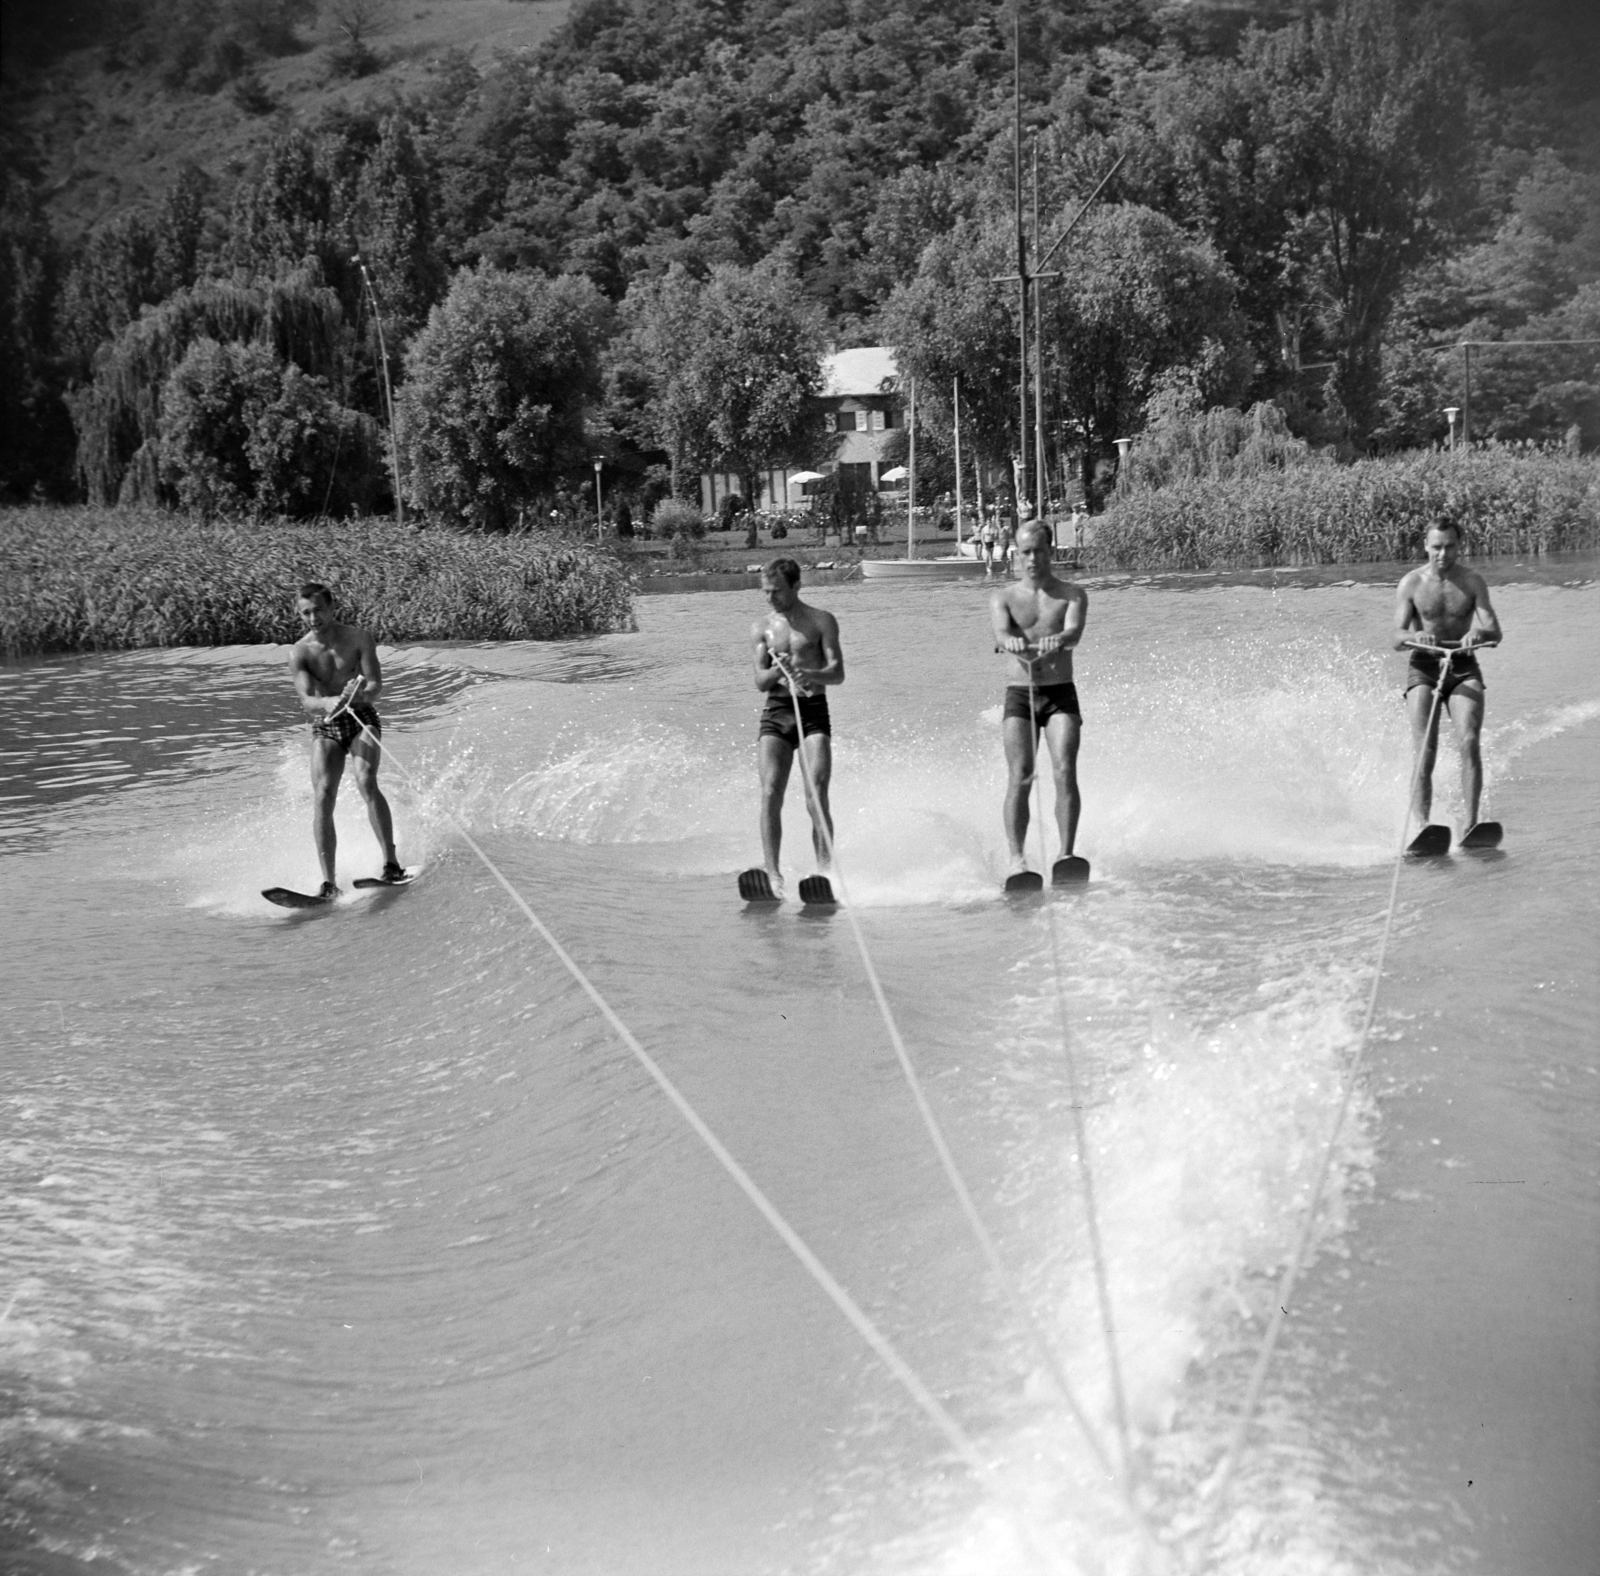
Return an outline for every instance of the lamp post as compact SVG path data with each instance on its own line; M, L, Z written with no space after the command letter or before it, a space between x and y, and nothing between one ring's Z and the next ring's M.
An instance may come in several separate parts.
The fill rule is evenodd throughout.
M1460 411L1460 407L1451 406L1443 408L1449 425L1448 448L1453 452L1456 447L1456 421Z
M601 475L603 462L601 458L595 458L593 464L595 475L595 484L597 515L597 542L603 538L603 507Z

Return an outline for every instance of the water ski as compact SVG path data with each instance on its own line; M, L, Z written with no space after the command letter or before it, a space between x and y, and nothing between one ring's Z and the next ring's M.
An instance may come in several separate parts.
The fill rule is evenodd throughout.
M357 879L352 882L352 887L356 889L368 889L404 886L412 882L420 872L419 868L414 867L400 871L399 875Z
M1458 846L1464 850L1491 850L1499 847L1503 837L1503 828L1501 823L1494 821L1480 821L1472 826L1462 837Z
M1052 886L1060 887L1087 883L1090 877L1090 866L1086 859L1076 856L1065 856L1055 862L1052 867L1051 880Z
M1007 896L1029 895L1041 892L1044 884L1042 876L1035 872L1024 870L1013 874L1007 877L1004 886L1004 891Z
M337 894L308 894L281 887L262 889L262 896L270 902L278 906L290 909L304 909L321 907L331 903Z
M1424 826L1405 850L1407 858L1434 858L1447 855L1450 849L1451 835L1449 826L1430 824Z
M740 872L738 876L738 895L747 903L775 904L782 901L773 890L765 869L757 867Z
M799 894L803 904L810 906L835 906L837 901L828 878L820 874L801 879L799 886Z

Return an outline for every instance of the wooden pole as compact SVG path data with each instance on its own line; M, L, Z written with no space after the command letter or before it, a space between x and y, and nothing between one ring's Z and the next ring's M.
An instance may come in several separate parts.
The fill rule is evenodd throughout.
M907 559L915 558L916 439L915 435L916 423L915 378L909 384L908 436L909 444L908 479L908 528Z
M1014 493L1019 515L1021 502L1027 496L1026 473L1028 446L1029 284L1022 204L1022 169L1020 87L1020 22L1021 0L1015 0L1014 20L1014 201L1015 241L1019 290L1019 418L1017 445L1020 467L1014 478Z
M963 494L960 427L960 379L958 373L953 381L954 453L955 475L956 542L958 553L962 542Z

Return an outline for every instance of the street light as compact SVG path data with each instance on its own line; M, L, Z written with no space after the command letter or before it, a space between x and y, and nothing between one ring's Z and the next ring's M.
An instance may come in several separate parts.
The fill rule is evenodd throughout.
M1451 406L1443 408L1449 425L1449 436L1448 443L1449 449L1453 452L1456 447L1456 422L1460 412L1460 407Z
M595 486L597 509L597 542L603 538L603 506L601 476L603 461L599 458L594 458L593 464L595 475Z
M1119 458L1117 478L1117 487L1119 491L1124 489L1126 485L1125 469L1127 458L1133 442L1132 438L1119 438L1114 440L1118 451Z

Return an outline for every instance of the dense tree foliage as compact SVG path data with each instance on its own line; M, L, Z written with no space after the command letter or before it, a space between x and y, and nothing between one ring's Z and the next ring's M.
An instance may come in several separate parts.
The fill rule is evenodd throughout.
M0 485L11 497L68 487L62 391L74 416L81 484L97 497L173 495L179 484L161 434L164 385L202 337L240 377L270 351L301 412L329 399L328 431L382 415L374 325L354 255L366 258L398 367L453 278L498 303L515 276L540 298L588 287L567 401L529 396L550 418L499 410L501 450L425 463L473 470L464 492L417 479L417 493L481 523L502 522L603 448L626 476L676 467L679 490L705 464L751 472L805 451L801 360L824 344L896 343L937 449L957 371L973 445L996 463L1018 448L1015 270L1011 220L1012 0L580 0L544 48L479 62L448 55L417 90L294 124L264 121L258 160L230 189L185 172L157 211L111 213L69 258L49 231L38 173L10 129L0 226L7 432L0 439ZM1037 149L1039 254L1120 155L1100 209L1053 259L1043 293L1048 427L1092 462L1167 399L1275 403L1298 438L1349 452L1438 441L1444 404L1464 402L1462 341L1592 338L1600 276L1600 63L1593 6L1556 0L1188 0L1079 0L1023 7L1021 91L1028 171ZM71 10L8 0L11 61L94 39L188 92L209 91L297 40L310 0L90 0ZM1477 435L1600 442L1600 373L1592 349L1512 348L1475 352L1474 423ZM313 291L328 353L307 362L264 325L269 304ZM346 7L345 43L362 45L386 5ZM339 465L377 463L361 444L340 445ZM327 498L374 496L342 483ZM238 406L263 421L271 399Z
M570 276L552 280L538 275L507 273L488 263L460 273L409 349L398 420L409 499L419 510L478 527L504 528L514 522L524 501L551 492L564 472L588 462L583 419L585 403L598 394L597 359L604 326L604 302L590 282Z

